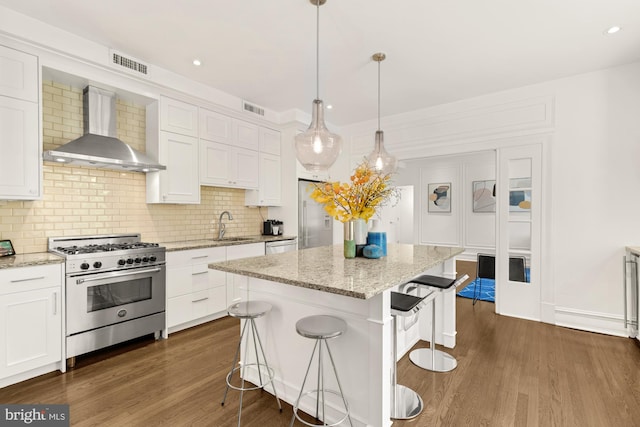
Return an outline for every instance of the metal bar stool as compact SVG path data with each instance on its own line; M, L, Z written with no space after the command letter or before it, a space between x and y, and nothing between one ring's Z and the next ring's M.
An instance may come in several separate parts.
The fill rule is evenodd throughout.
M420 414L423 408L423 402L420 396L413 390L405 386L397 384L397 316L406 317L411 316L419 311L425 303L425 299L432 294L420 297L398 292L391 292L391 309L393 336L393 364L391 390L391 419L396 419L400 420L413 418Z
M226 377L226 389L221 405L224 406L229 389L230 388L240 391L240 401L238 413L238 427L240 427L243 396L244 391L249 390L263 389L270 382L281 413L282 407L273 383L274 375L274 370L268 366L263 348L258 331L255 324L255 319L263 316L269 312L272 307L269 303L262 301L247 301L233 304L227 310L229 315L233 317L245 320L241 333L232 367ZM253 336L253 346L255 357L255 363L241 363L241 366L237 366L243 338L246 338L246 354L248 357L249 349L249 335ZM257 369L259 381L257 385L245 386L245 371L248 366L255 366ZM240 386L231 384L234 373L241 371L241 382ZM258 345L262 356L262 364L259 358ZM250 331L247 334L247 325Z
M417 349L412 351L409 356L411 361L416 365L426 370L438 372L447 372L457 368L457 360L452 356L445 352L435 349L436 323L436 317L435 313L436 303L436 298L432 298L431 338L430 347ZM443 292L454 289L470 277L466 274L457 279L451 279L439 276L423 275L416 277L409 282L426 288L432 291Z
M326 315L315 315L302 318L296 322L296 330L298 334L304 337L316 340L298 397L293 408L293 416L291 420L290 427L292 427L296 419L308 426L335 426L341 424L345 419L349 418L349 424L353 426L347 401L346 401L333 358L327 340L341 335L347 331L347 325L345 321L337 317ZM333 394L341 397L345 410L345 415L338 421L332 424L327 424L325 416L325 393ZM316 395L316 404L315 419L322 422L322 424L313 424L301 419L298 413L300 401L303 396L307 396L312 394ZM323 350L323 343L329 357L339 390L339 392L334 390L325 390L324 385ZM304 389L316 350L318 351L318 361L317 388L304 393Z

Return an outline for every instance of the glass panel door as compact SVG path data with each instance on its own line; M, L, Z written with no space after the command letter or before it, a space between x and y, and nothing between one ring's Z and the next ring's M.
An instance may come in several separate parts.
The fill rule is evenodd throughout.
M542 146L536 145L498 149L498 205L497 209L498 237L496 268L496 309L497 313L536 320L540 320L540 287L539 278L541 198L541 158Z

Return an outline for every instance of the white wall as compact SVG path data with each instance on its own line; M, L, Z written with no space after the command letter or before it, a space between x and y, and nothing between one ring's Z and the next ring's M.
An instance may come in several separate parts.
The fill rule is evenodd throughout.
M589 73L382 119L382 128L385 132L387 148L409 164L411 159L466 153L536 142L543 144L543 224L541 272L543 301L551 307L544 321L572 327L625 336L623 325L622 258L625 246L640 243L640 229L636 218L640 208L640 197L636 197L640 181L640 63ZM351 142L352 157L366 150L372 143L365 138L376 128L375 120L343 127L343 136ZM402 185L420 181L420 171L408 168L402 171ZM446 242L459 241L464 224L459 222L457 231L450 236L434 235L436 240ZM442 171L436 168L424 173L435 180ZM420 229L418 234L431 240L432 234Z

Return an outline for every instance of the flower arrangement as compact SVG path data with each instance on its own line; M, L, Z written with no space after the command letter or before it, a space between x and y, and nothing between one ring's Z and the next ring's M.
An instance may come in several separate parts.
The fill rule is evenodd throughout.
M376 207L382 206L393 196L398 197L397 189L390 185L391 174L379 174L365 161L358 166L350 178L351 183L327 182L313 184L314 188L311 197L324 206L325 211L335 219L344 222L355 219L363 219L367 222L375 213Z

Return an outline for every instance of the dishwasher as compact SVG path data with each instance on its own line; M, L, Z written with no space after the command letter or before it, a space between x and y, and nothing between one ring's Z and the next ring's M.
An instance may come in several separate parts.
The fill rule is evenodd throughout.
M294 251L297 250L297 240L295 237L294 239L266 242L265 245L265 251L267 255L272 254L282 253L290 251Z

